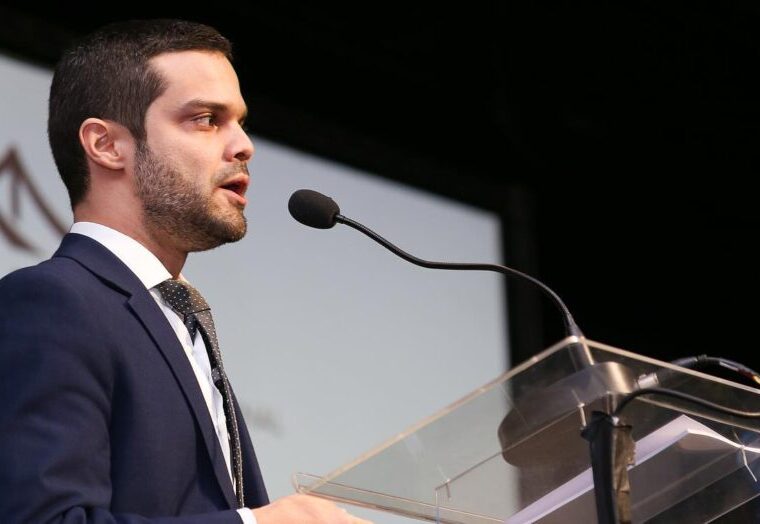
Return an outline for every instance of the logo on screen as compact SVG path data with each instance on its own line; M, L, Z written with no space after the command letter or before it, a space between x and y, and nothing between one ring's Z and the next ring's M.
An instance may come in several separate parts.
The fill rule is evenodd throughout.
M0 156L0 183L9 190L4 194L0 193L0 238L19 250L37 254L40 250L29 237L24 235L21 229L21 220L24 214L38 213L54 232L62 236L66 233L66 229L62 223L53 213L50 207L45 201L20 160L20 156L13 146L4 155ZM22 209L22 200L32 202L26 209Z

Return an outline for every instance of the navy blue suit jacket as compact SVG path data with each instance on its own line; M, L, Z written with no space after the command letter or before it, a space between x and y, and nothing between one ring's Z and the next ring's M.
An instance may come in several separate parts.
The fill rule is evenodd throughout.
M68 234L53 257L37 266L19 270L0 280L0 523L156 523L171 524L240 523L233 490L209 412L187 357L162 311L135 275L109 251L87 236ZM246 506L257 507L266 504L268 500L252 444L238 409L243 455Z

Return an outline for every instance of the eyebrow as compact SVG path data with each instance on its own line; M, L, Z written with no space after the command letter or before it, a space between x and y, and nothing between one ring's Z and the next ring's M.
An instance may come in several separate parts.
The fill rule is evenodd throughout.
M231 107L227 104L201 99L193 99L180 106L180 110L183 111L191 109L205 109L216 112L225 113L231 113L232 111ZM247 106L244 106L243 114L237 122L242 123L246 120L248 113Z

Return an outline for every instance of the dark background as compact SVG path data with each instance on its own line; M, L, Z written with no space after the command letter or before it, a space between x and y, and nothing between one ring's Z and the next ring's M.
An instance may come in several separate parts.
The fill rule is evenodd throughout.
M760 122L760 12L753 2L716 2L709 6L691 2L472 2L444 7L442 3L360 3L352 7L292 0L273 2L219 2L196 9L163 10L130 3L116 13L89 8L75 13L71 3L45 7L29 2L0 3L0 49L50 67L64 46L75 37L108 21L165 16L192 19L214 25L235 43L237 69L251 110L251 132L492 211L503 219L506 262L545 281L563 297L587 337L652 357L667 359L703 353L734 359L760 369L755 329L758 291L756 232L760 218L754 192ZM562 324L554 307L529 285L509 284L514 364L562 337Z

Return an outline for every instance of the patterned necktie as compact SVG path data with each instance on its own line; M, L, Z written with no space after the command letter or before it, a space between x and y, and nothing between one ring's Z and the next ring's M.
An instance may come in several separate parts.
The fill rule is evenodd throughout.
M237 500L240 508L244 507L242 464L242 458L241 447L235 411L229 383L223 368L222 361L212 315L208 304L198 291L186 282L173 279L169 279L156 286L166 303L182 318L192 338L195 338L196 331L200 331L206 346L211 366L213 382L222 395L223 403L231 450L233 474L237 491Z

